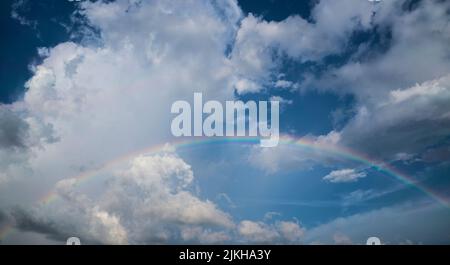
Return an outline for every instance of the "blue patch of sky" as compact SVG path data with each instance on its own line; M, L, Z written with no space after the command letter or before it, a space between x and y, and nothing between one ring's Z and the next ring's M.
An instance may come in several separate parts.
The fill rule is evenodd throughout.
M177 151L188 164L192 165L196 179L195 185L199 188L201 197L215 202L237 219L246 219L259 220L268 212L279 212L283 219L297 218L309 227L332 220L338 216L355 214L359 212L387 206L410 199L424 198L424 194L412 187L404 187L400 181L391 176L373 169L366 169L367 176L355 182L343 183L331 183L324 181L323 177L335 169L327 166L315 165L309 169L301 168L288 170L283 168L272 174L249 164L248 155L248 146L224 144L213 144L197 146ZM343 198L356 190L369 191L361 200L346 202ZM231 199L232 204L220 198L221 193L226 194ZM340 168L345 168L349 161L343 161ZM238 160L232 158L239 156L245 158ZM394 191L383 194L383 192L392 190Z
M75 2L57 0L39 1L21 1L21 5L19 1L9 0L5 0L0 2L0 33L2 37L0 44L0 103L10 103L20 98L23 94L25 90L24 83L33 75L28 65L39 62L40 58L37 51L38 47L51 47L70 39L71 35L71 31L69 27L72 23L71 16L75 9ZM13 4L15 7L14 11L22 18L29 22L25 24L16 19L12 18Z
M305 19L309 20L311 13L312 8L317 1L315 0L296 1L288 0L239 0L238 2L244 13L247 14L252 13L253 15L262 17L267 20L272 21L281 21L285 19L291 15L298 15Z

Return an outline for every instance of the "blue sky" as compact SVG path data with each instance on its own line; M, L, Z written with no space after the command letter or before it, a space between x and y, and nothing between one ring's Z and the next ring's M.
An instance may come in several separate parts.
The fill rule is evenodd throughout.
M0 101L0 239L2 243L61 244L70 236L77 236L86 242L106 244L203 243L357 244L364 244L368 237L377 236L386 244L448 244L450 240L450 164L450 49L449 4L441 1L382 1L376 4L365 0L326 1L188 1L184 2L131 0L81 2L12 0L2 1ZM195 139L181 139L192 143L180 146L170 132L170 105L178 99L192 101L194 92L202 92L205 100L268 100L276 98L281 101L280 133L291 140L310 143L310 149L285 143L271 149L237 141L195 144Z

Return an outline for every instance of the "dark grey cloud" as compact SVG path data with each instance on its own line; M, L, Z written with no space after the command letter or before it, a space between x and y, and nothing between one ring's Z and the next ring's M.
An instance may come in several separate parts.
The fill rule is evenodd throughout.
M399 1L387 10L386 0L379 4L380 10L374 15L372 23L378 29L372 34L381 34L376 31L390 31L389 45L380 51L367 43L361 43L358 52L352 56L348 62L335 68L331 67L320 77L306 80L302 86L334 91L338 93L354 95L356 100L355 111L348 114L354 115L340 131L342 144L382 159L390 159L401 153L419 156L429 149L441 144L450 136L450 45L450 31L448 15L450 10L450 3L446 1L422 1L409 9L401 4L409 1Z
M0 106L0 148L26 148L26 140L28 133L29 126L25 121L14 112L10 110L7 106Z
M7 214L0 209L0 225L3 225L8 219Z
M44 234L50 238L56 240L63 240L68 239L69 231L65 233L60 231L56 228L56 224L51 221L38 218L36 215L32 214L32 212L19 207L15 207L11 212L14 222L16 228L22 231L33 232Z

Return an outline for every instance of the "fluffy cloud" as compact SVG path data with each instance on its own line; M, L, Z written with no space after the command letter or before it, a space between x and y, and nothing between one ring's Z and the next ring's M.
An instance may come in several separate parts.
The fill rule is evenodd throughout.
M19 103L12 105L0 105L0 186L4 185L12 180L18 180L30 173L28 160L31 154L30 148L41 148L43 144L49 143L55 140L52 134L50 125L37 122L35 118L27 117L24 113Z
M281 22L266 21L251 14L243 19L237 33L235 45L232 54L232 61L238 74L249 77L253 83L258 83L262 85L244 86L239 84L238 93L254 92L268 85L273 77L280 62L280 57L285 55L298 61L317 61L330 54L342 52L351 33L356 30L362 30L370 27L372 13L370 3L366 1L347 1L320 1L312 10L312 23L298 16L291 16ZM282 83L277 82L277 86L287 86L286 81Z
M257 222L248 220L244 220L239 223L237 230L240 236L246 240L256 243L271 243L275 242L294 243L300 243L302 238L304 234L304 229L300 227L298 223L289 221L279 221L274 224L270 225L262 222Z
M95 199L78 192L76 188L77 179L65 179L58 182L56 186L60 202L54 205L42 205L29 211L22 210L16 213L15 217L20 228L43 233L55 238L60 238L73 232L87 242L108 244L143 243L161 243L178 242L182 240L213 242L227 240L228 236L225 232L234 226L233 222L228 215L217 208L215 204L207 200L201 200L190 190L193 179L193 174L190 166L173 154L169 153L164 155L140 156L132 159L128 168L114 176L100 197Z
M77 33L88 38L80 43L66 42L42 51L43 63L33 66L34 75L27 83L24 99L9 106L0 106L0 207L16 204L30 205L43 194L54 188L58 191L59 203L15 211L13 215L18 229L38 232L59 240L75 234L92 243L221 242L242 239L247 242L297 242L307 234L297 223L277 221L273 224L246 220L237 222L196 191L193 172L189 165L174 153L130 157L128 166L119 173L108 170L103 173L109 177L107 185L91 187L90 192L78 188L72 176L98 168L113 159L141 148L168 141L170 137L170 105L177 99L192 99L193 92L203 92L205 98L231 99L235 90L240 94L260 91L269 85L282 89L296 87L325 89L356 96L356 114L341 131L314 138L318 143L322 141L348 146L383 157L412 154L444 139L449 133L448 87L449 81L447 9L448 2L423 1L416 9L406 12L399 1L384 1L375 8L366 1L321 1L313 8L310 21L294 15L281 22L270 22L251 15L244 17L235 1L210 2L206 1L112 1L82 2L80 13L88 26ZM393 31L387 53L372 52L370 44L362 44L348 63L329 69L318 79L305 74L302 85L288 80L280 80L276 72L284 56L300 62L320 62L324 57L344 51L353 33L360 30L372 30L376 27ZM271 150L257 147L250 151L249 162L269 173L292 168L309 168L316 163L326 164L337 161L335 157L314 152L298 152L281 145ZM364 173L349 169L331 172L325 179L332 181L348 181L363 177ZM336 235L338 221L311 232ZM26 185L6 186L7 180L27 177ZM342 231L353 241L354 236L344 227ZM365 215L348 218L354 220L368 220ZM338 234L335 241L348 241Z
M121 0L113 2L83 2L79 11L90 28L81 28L80 35L92 36L88 29L95 28L99 35L83 44L68 42L47 49L41 64L33 66L34 75L26 84L27 90L22 100L0 108L0 146L2 191L1 207L16 204L28 205L56 185L64 205L53 205L51 209L33 209L17 218L50 227L59 234L72 233L84 236L91 242L118 243L172 239L170 228L151 223L136 225L136 235L129 235L128 227L132 221L118 209L116 213L109 208L129 209L106 195L121 196L131 205L136 202L135 218L142 220L143 216L161 216L160 223L166 221L173 226L231 226L229 218L210 201L203 201L183 188L191 184L193 176L187 165L173 157L137 158L128 173L124 173L122 182L132 186L142 185L140 192L153 194L144 209L143 202L115 183L115 192L99 186L97 192L106 196L99 201L72 187L70 176L99 167L112 159L135 150L160 143L170 138L170 106L176 99L191 99L194 91L203 92L206 99L212 97L220 100L232 98L235 80L226 51L242 13L233 0L214 4L205 1L175 2L159 1L132 1ZM4 180L27 176L26 185L18 185L14 190L6 188ZM158 195L167 200L167 204L152 204ZM151 233L142 238L135 236L146 231ZM141 170L152 169L149 176ZM25 192L30 185L34 189L30 192ZM28 194L18 198L17 194ZM113 171L105 174L115 175Z
M16 179L20 176L29 173L27 163L29 156L28 148L35 143L31 137L31 129L29 124L21 117L20 113L16 112L14 106L8 105L0 105L0 183L0 187L11 180ZM39 135L37 131L32 135Z
M334 91L338 93L355 95L356 101L354 109L355 114L341 132L341 144L361 151L375 157L390 160L403 153L412 154L420 154L434 144L441 143L449 133L448 112L448 97L450 64L449 57L450 51L448 45L450 35L447 16L450 6L448 2L436 1L422 1L410 9L400 1L382 1L377 7L372 23L378 27L373 33L379 35L384 48L380 50L370 40L359 45L358 51L345 63L336 67L330 67L316 78L310 78L307 73L301 86L306 89L312 87Z
M25 145L32 155L30 162L35 172L41 172L49 182L65 176L77 175L79 170L98 166L111 159L133 150L163 142L170 137L170 106L177 99L191 99L194 91L203 92L205 98L226 99L233 97L233 85L236 80L225 52L232 39L241 12L233 0L214 5L205 1L194 1L175 4L164 1L146 1L141 3L120 0L113 2L83 2L79 11L91 28L95 28L100 34L93 40L85 41L83 45L71 42L62 43L45 51L42 64L33 66L34 75L26 84L27 90L22 101L15 102L10 108L14 113L2 106L0 140L1 145ZM88 28L82 28L79 33L91 38Z
M11 203L23 205L13 212L14 223L18 229L43 234L54 240L63 240L69 236L76 235L91 243L123 244L127 243L218 242L232 240L237 228L232 218L209 200L201 199L194 186L194 175L190 166L174 153L168 151L159 155L130 157L128 167L119 172L107 169L101 174L109 176L108 184L94 187L90 192L78 187L76 178L70 177L99 168L112 159L140 148L164 142L170 138L170 106L176 99L192 99L193 92L203 92L204 97L223 100L232 98L235 88L248 89L250 80L233 70L234 63L227 55L227 49L234 40L242 14L235 1L227 1L213 4L207 1L170 2L166 1L132 1L120 0L113 2L81 2L79 13L85 18L86 28L81 28L79 34L88 38L83 44L68 42L41 51L42 64L32 66L33 76L26 84L27 90L22 100L0 110L2 127L0 132L2 149L21 149L27 155L17 166L21 169L29 163L29 179L26 186L34 186L33 191L26 196L15 197L24 186L17 187L13 193L4 187L2 206ZM287 222L276 224L277 241L285 238L292 242L300 236L300 228ZM53 188L58 199L56 203L35 205L34 200ZM26 174L22 172L8 172L2 164L2 179ZM100 34L93 36L92 27Z
M77 179L65 179L57 183L59 204L52 206L45 205L29 210L17 209L13 214L17 227L23 230L43 233L53 239L62 240L74 233L88 243L115 244L127 244L191 242L210 243L237 242L270 243L276 242L285 243L301 243L305 231L297 222L287 221L276 221L270 224L259 221L245 220L236 225L229 215L219 209L210 201L201 199L192 191L193 173L189 165L173 153L168 153L149 156L138 156L131 161L129 167L115 176L110 182L106 190L98 199L93 199L76 191Z
M336 170L331 172L322 179L333 183L354 182L358 180L360 178L366 177L366 173L362 172L358 172L354 169L342 169L340 170Z
M281 22L268 22L252 16L245 18L239 31L233 60L240 72L253 77L254 82L273 84L272 80L280 53L297 62L309 61L321 65L321 58L331 54L339 54L353 44L348 43L351 33L366 32L377 36L358 44L354 53L336 66L329 65L322 71L311 73L307 70L301 73L302 77L297 85L302 91L310 89L327 90L356 97L353 110L345 114L348 121L339 132L340 137L339 144L362 152L382 160L396 160L400 154L418 155L422 154L435 144L445 142L450 129L449 120L448 98L450 61L448 18L449 3L440 1L423 1L411 7L404 1L386 1L373 5L367 1L321 1L312 9L311 22L292 16ZM276 87L289 84L284 82ZM304 43L315 44L310 47ZM335 46L328 47L329 42ZM291 38L299 39L294 42Z

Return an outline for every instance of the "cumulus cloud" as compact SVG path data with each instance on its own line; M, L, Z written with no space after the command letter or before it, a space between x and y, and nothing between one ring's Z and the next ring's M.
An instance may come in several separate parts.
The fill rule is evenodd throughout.
M250 77L253 82L258 82L261 86L239 86L238 92L242 94L256 91L261 89L269 84L279 65L280 58L285 55L298 61L317 61L330 54L339 53L343 50L351 33L356 30L369 28L372 14L370 2L364 1L346 1L337 2L333 1L321 1L312 9L312 22L306 20L299 16L291 16L280 22L268 21L250 14L241 21L241 26L237 32L235 44L232 54L232 62L238 74ZM276 83L276 87L286 87L292 85L284 80ZM340 10L337 13L331 10Z
M236 225L230 216L221 210L212 201L200 199L192 189L193 173L189 165L172 152L163 154L148 156L138 156L131 161L129 167L115 176L108 186L105 192L97 199L93 199L76 191L76 179L65 179L57 183L57 192L61 202L56 208L45 205L26 211L22 209L15 211L14 215L18 228L27 231L32 231L45 234L54 239L62 239L71 233L75 233L86 242L106 244L113 244L174 243L179 242L204 243L243 242L266 243L280 242L289 243L300 243L304 235L304 230L297 222L287 221L277 221L271 225L260 221L253 221L245 220Z
M241 239L252 242L299 242L306 233L298 223L279 221L272 224L246 220L238 222L196 191L194 173L190 166L169 149L163 154L129 157L126 168L119 172L107 170L103 173L109 177L107 185L92 188L91 194L78 189L74 176L100 167L113 159L141 148L170 140L170 106L175 100L192 98L193 92L203 92L204 97L224 100L233 98L234 93L261 92L268 84L278 89L314 87L356 96L355 115L343 129L313 139L318 143L348 146L383 157L401 154L412 154L445 138L449 133L448 87L449 83L447 3L424 0L416 9L406 12L399 1L385 1L377 5L376 14L368 1L321 1L313 8L310 21L294 15L280 22L268 21L254 15L244 16L235 1L210 2L206 1L119 1L82 2L78 11L87 24L98 32L94 39L84 43L67 42L41 50L42 64L32 66L33 76L25 85L27 89L23 99L9 106L0 106L0 182L21 176L28 177L26 185L34 187L30 195L25 187L10 189L1 186L1 206L13 203L29 205L50 189L55 188L60 201L52 206L46 204L13 213L18 229L38 232L60 239L76 234L90 242L122 244L126 243L209 242L214 243ZM359 47L358 53L345 64L328 68L319 79L305 74L303 84L286 80L277 75L280 59L285 56L299 62L319 62L329 54L339 54L345 50L354 31L372 30L375 26L392 30L392 39L386 53L372 56L369 45ZM309 169L316 163L326 164L340 160L333 156L314 151L306 153L281 145L273 149L252 148L248 156L250 164L270 174L282 169L299 168ZM354 181L366 175L353 169L332 171L325 179L331 182ZM337 222L321 228L333 235L339 230L355 242L347 229L334 229ZM78 34L92 38L91 32L83 28ZM343 237L336 236L335 241L344 242ZM347 218L367 220L365 216Z
M335 170L331 172L327 175L323 177L323 180L328 181L334 183L355 182L356 181L360 178L366 177L366 173L362 172L359 172L354 169L342 169L338 170Z
M18 219L49 227L61 234L71 232L87 238L90 242L112 243L151 242L173 240L183 226L200 226L205 232L195 234L205 239L209 226L230 227L232 223L227 215L221 211L210 201L203 200L184 188L191 185L193 174L188 165L173 156L136 159L129 171L110 187L98 187L97 193L106 195L101 199L93 198L76 189L70 176L101 167L105 162L129 152L166 141L170 138L170 106L175 100L192 98L193 92L203 92L205 97L221 100L232 98L235 80L226 51L234 35L241 12L234 0L215 4L205 1L176 2L160 1L146 1L139 4L124 0L112 2L82 2L78 11L89 26L101 33L87 44L67 42L46 49L42 64L32 66L33 76L25 85L27 90L22 100L14 103L9 110L2 105L0 112L1 179L27 175L26 185L19 186L14 191L4 188L2 192L2 205L17 204L29 205L41 194L55 187L63 203L31 210ZM29 196L16 197L17 192L29 186L35 187ZM28 154L19 162L11 161L14 157L13 149ZM136 211L126 215L129 205L136 205ZM160 216L153 223L144 216ZM135 194L119 183L137 189ZM143 222L133 225L132 217ZM130 225L136 234L129 234ZM104 172L113 176L115 172ZM143 200L148 194L151 199ZM149 176L142 171L149 170Z
M445 103L448 99L448 75L450 71L449 48L448 11L450 7L449 2L435 1L423 1L411 8L406 8L403 1L383 1L376 5L371 25L378 27L372 33L378 35L382 44L374 45L372 40L359 44L358 51L345 63L328 69L314 78L306 73L301 87L305 89L318 88L355 96L356 102L348 124L344 125L341 135L341 144L382 159L391 160L401 153L414 154L422 153L433 144L440 143L449 133L448 115L449 111ZM380 50L377 45L385 47Z
M91 27L96 28L101 34L94 40L84 45L67 41L46 49L42 64L32 66L33 76L25 85L27 89L23 100L13 103L14 114L2 106L0 140L2 146L22 146L26 143L24 138L28 133L27 148L32 155L29 161L35 172L42 172L48 182L58 180L64 176L76 175L79 171L98 166L111 159L133 150L163 142L170 137L170 106L175 100L192 98L193 91L204 93L205 99L210 97L221 100L232 98L235 79L226 52L241 12L233 0L214 5L205 1L184 2L176 4L164 1L146 1L136 5L128 1L120 0L113 2L83 2L78 11ZM15 118L20 113L20 118Z
M331 91L336 93L354 96L355 102L351 110L344 114L346 122L339 131L332 131L339 135L337 144L354 149L380 159L390 161L398 159L399 155L419 156L436 144L445 142L449 132L448 87L449 89L448 75L450 71L448 17L449 3L440 1L423 1L410 8L402 1L383 1L375 6L366 1L321 1L312 9L311 22L292 16L281 22L268 21L252 16L245 18L238 34L233 60L237 69L263 84L274 78L266 73L276 73L278 52L297 62L309 61L320 65L321 59L330 54L338 54L348 48L350 33L367 32L377 36L358 44L357 51L337 66L327 66L323 72L315 73L304 72L297 86L302 90L314 89ZM283 80L274 87L288 87L293 81ZM304 42L317 44L312 52ZM294 37L302 41L293 41L288 39ZM328 40L335 46L327 47ZM274 163L267 164L274 170Z
M84 44L67 42L39 50L44 62L32 66L33 76L25 85L27 90L22 100L0 110L0 143L2 149L23 149L23 153L30 154L17 164L20 170L29 163L27 186L34 186L33 194L15 199L12 203L23 205L14 211L15 226L20 230L38 232L58 241L75 234L87 242L107 244L190 242L222 242L232 239L236 226L231 217L212 202L200 197L194 186L194 174L190 166L169 148L158 155L130 157L125 163L129 166L119 172L106 168L102 174L109 176L108 184L95 187L94 195L78 188L76 176L81 172L96 170L112 159L143 147L158 144L170 139L170 106L177 99L192 99L193 92L203 92L204 97L222 100L233 98L234 89L248 89L252 84L233 70L233 62L227 55L227 49L234 40L242 14L235 1L225 1L213 4L207 1L185 1L181 2L153 1L134 2L120 0L112 2L82 2L78 11L88 26L100 32L97 37ZM52 188L58 200L51 204L39 203L35 207L34 199ZM18 171L9 174L2 158L2 179L15 175L27 175ZM284 231L296 232L294 226L280 223L279 239ZM80 35L94 36L85 28L81 28ZM4 198L17 198L5 188ZM8 205L8 201L2 200L2 205ZM7 157L14 158L10 152Z
M201 200L188 188L192 185L193 173L189 165L173 154L149 156L139 156L131 160L129 167L114 177L107 186L100 198L93 199L76 191L76 179L65 179L58 182L56 187L62 204L51 207L43 205L26 214L22 214L18 219L20 223L19 227L26 228L23 224L35 224L27 229L40 227L48 229L34 229L38 232L43 232L53 235L65 235L70 231L87 241L106 244L145 243L163 243L178 242L183 240L207 242L214 242L228 239L225 232L234 226L233 222L227 214L218 209L215 204L207 200Z
M11 105L6 105L0 104L0 182L0 186L4 185L10 181L15 180L29 173L28 166L29 148L38 145L41 139L47 138L51 137L45 137L43 131L38 128L34 127L25 120L15 106Z
M304 229L300 227L299 223L288 221L279 221L273 224L267 224L262 222L258 222L247 220L245 220L240 222L237 229L240 236L249 241L255 243L271 243L275 242L294 243L301 243L301 240L304 234Z

